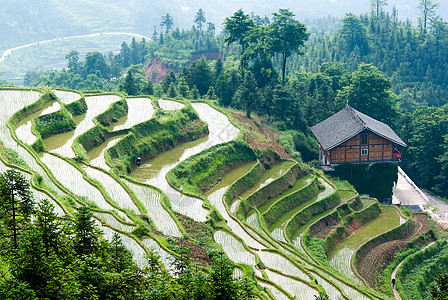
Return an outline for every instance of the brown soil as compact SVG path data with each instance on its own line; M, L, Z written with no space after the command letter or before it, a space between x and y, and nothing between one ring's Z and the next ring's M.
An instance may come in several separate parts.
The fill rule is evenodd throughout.
M261 119L256 117L252 115L250 120L245 114L238 112L231 112L232 117L237 120L240 125L247 130L245 138L246 142L254 149L265 150L270 150L278 154L282 160L286 160L290 159L290 155L286 151L278 142L280 134L279 132L268 128L267 126L259 125L261 123ZM260 141L258 135L262 134L265 140ZM275 162L275 158L270 156L270 160Z
M379 245L372 249L358 262L357 269L362 278L372 287L376 288L376 280L375 280L377 271L383 266L387 265L393 260L394 256L401 247L406 245L411 239L422 234L430 231L431 227L428 218L425 214L414 214L413 218L416 225L413 233L409 236L402 238L404 239L390 241Z
M145 70L146 78L155 82L155 83L159 83L160 82L169 74L172 69L166 66L162 61L162 60L156 57L153 57L148 65ZM153 79L153 72L155 72L155 76Z

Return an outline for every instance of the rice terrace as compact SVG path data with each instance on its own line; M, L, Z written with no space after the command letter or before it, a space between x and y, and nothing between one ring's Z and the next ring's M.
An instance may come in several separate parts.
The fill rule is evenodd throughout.
M13 168L21 171L30 182L35 200L50 199L60 217L72 218L80 206L86 206L93 214L96 224L110 241L118 234L138 265L145 268L148 251L157 251L165 268L172 273L172 257L180 255L169 245L173 240L190 247L189 257L204 268L211 264L201 239L209 237L236 264L234 276L247 276L255 280L257 297L261 299L313 299L326 294L331 299L391 299L394 295L389 283L392 270L401 260L394 259L394 254L403 247L430 260L436 260L434 248L444 246L440 241L429 247L423 254L411 245L421 245L433 237L433 224L425 214L413 214L396 206L380 205L376 199L360 196L352 186L295 161L270 137L276 136L254 119L247 119L239 112L226 110L206 101L192 101L143 97L126 97L121 94L85 94L75 91L16 88L1 88L0 95L1 172ZM397 273L397 288L401 288L414 280L411 270L419 266L411 254ZM264 139L260 139L260 132L266 132Z

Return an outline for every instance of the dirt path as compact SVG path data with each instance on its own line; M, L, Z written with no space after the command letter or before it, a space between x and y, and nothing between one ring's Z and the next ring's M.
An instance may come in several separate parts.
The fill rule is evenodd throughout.
M394 270L391 275L391 283L393 279L396 278L396 274L398 270L401 266L404 260L398 264ZM400 295L396 289L394 284L393 289L393 291L395 299L400 300L402 299ZM429 244L422 249L423 250L433 245L436 242L433 242Z

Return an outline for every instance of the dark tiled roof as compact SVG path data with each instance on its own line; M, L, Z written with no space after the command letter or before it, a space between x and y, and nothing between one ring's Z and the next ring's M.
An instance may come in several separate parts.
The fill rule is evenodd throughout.
M348 106L325 120L311 127L312 132L325 150L330 150L335 147L367 129L374 133L402 146L407 146L394 131L389 126L362 113Z

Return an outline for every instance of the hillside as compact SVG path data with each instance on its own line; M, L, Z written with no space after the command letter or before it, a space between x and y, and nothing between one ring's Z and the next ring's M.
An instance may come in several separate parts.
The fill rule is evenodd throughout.
M331 299L387 299L386 295L373 290L374 285L363 274L364 267L347 265L354 258L363 256L354 251L347 257L346 249L352 249L351 244L371 248L366 242L380 233L385 236L376 246L394 239L408 240L430 230L429 225L414 231L413 217L392 207L382 206L374 199L360 197L352 187L294 160L277 143L278 133L263 126L261 120L249 120L237 112L230 113L206 101L195 102L126 97L116 94L84 94L72 91L52 91L21 89L1 89L0 101L16 103L0 115L3 130L2 173L9 167L17 168L27 178L33 178L31 189L36 201L47 197L54 206L59 216L79 216L81 206L86 206L97 226L110 242L115 232L132 254L134 263L143 268L147 263L145 255L155 250L167 271L183 273L185 269L176 269L172 262L173 256L190 266L181 249L189 249L187 256L204 267L214 266L213 249L222 249L235 266L235 274L246 277L253 287L253 293L264 299L284 299L295 296L299 299L309 299L316 295L329 295ZM361 238L352 235L349 242L337 250L333 248L350 235L377 219L385 225L380 229L369 231ZM43 122L54 124L54 130L38 125ZM75 128L68 126L68 120L74 120ZM143 158L140 166L136 165L137 157ZM104 289L106 283L93 283Z

